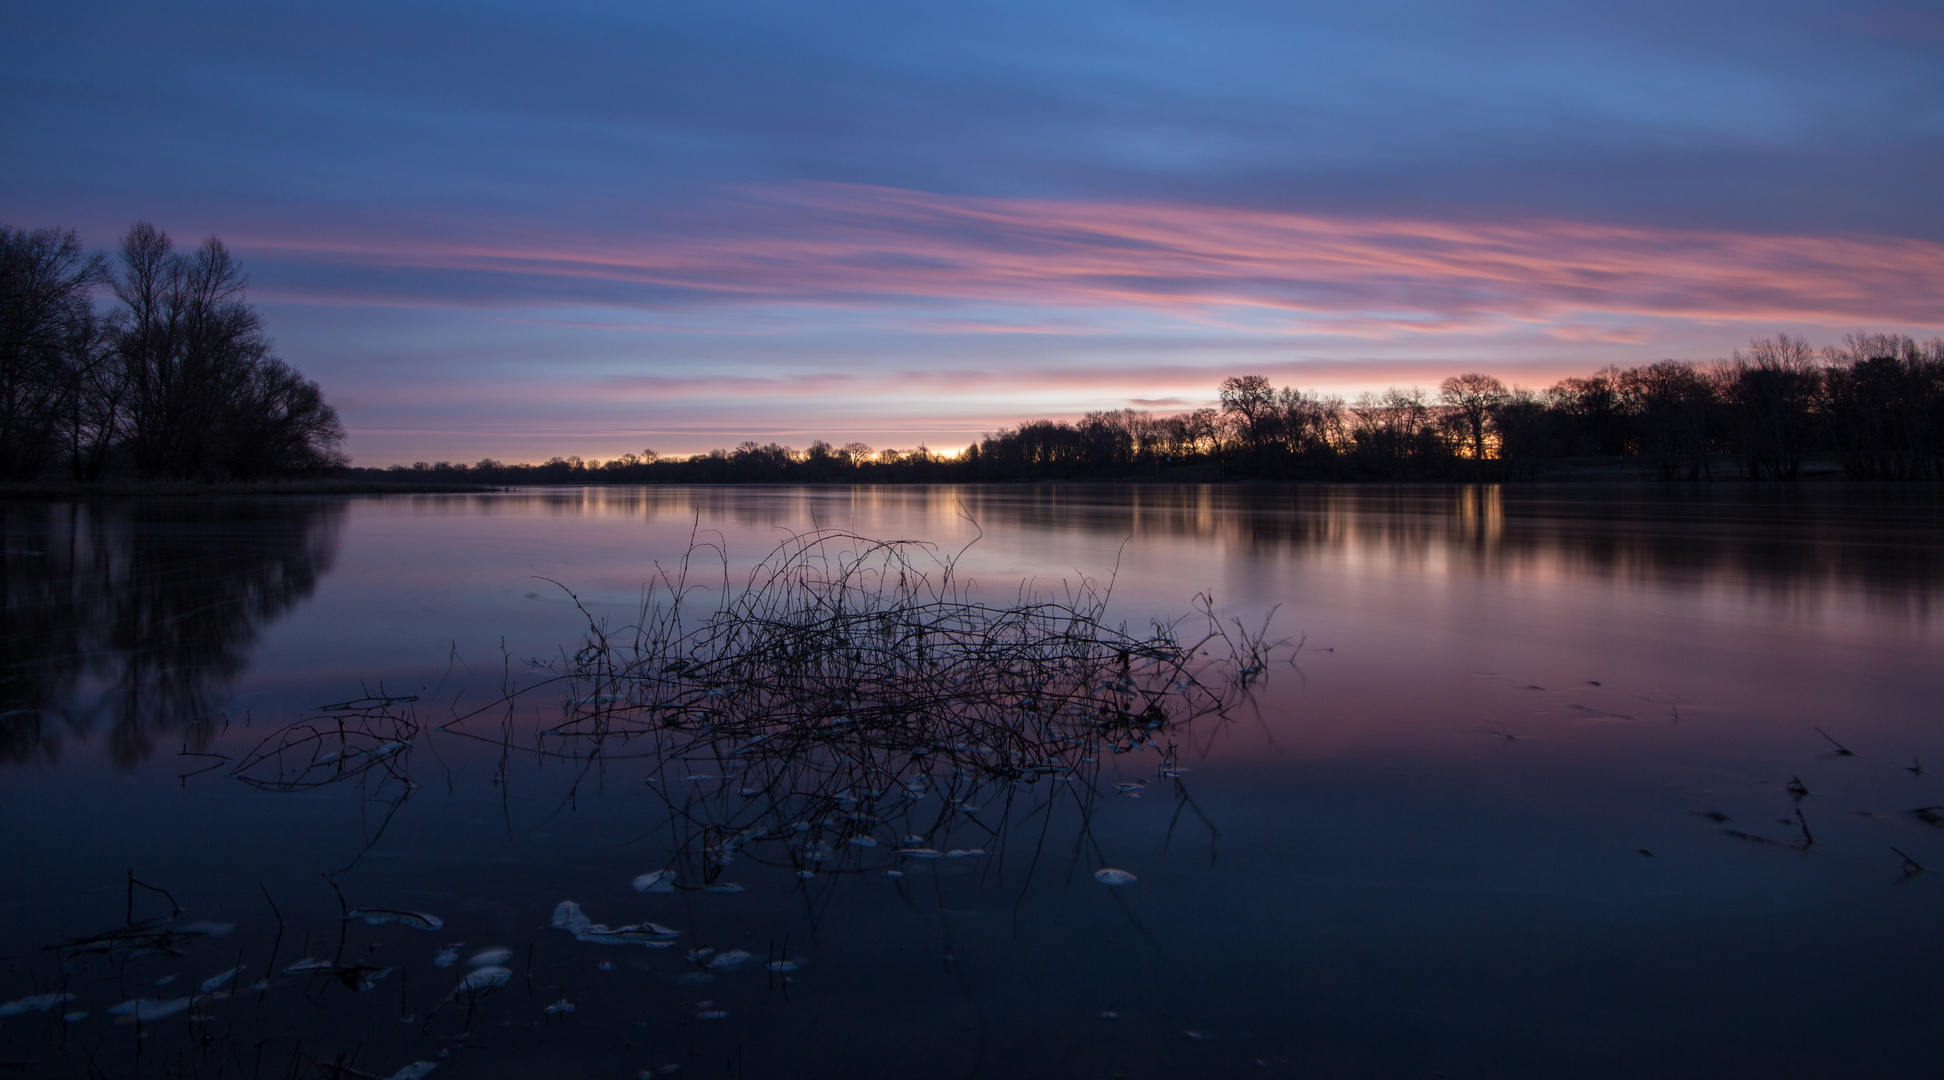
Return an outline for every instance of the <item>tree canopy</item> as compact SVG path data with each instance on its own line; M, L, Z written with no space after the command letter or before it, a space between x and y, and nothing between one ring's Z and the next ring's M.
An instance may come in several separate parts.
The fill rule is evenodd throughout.
M84 249L73 231L0 228L0 479L18 482L60 478L88 481L117 475L146 479L251 480L293 476L342 466L342 427L319 387L276 356L258 313L245 300L247 276L222 242L211 236L192 252L178 252L167 234L143 221L121 237L118 264Z

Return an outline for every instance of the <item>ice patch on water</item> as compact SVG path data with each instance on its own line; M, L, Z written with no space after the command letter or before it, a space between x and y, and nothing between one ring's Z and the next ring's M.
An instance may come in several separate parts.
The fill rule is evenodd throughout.
M145 1023L167 1018L186 1011L190 1003L190 998L158 1000L144 998L127 1001L112 1007L108 1010L109 1014L130 1021Z
M50 993L28 997L5 1003L0 1005L0 1018L22 1015L28 1012L47 1012L55 1006L76 999L76 995L69 993Z

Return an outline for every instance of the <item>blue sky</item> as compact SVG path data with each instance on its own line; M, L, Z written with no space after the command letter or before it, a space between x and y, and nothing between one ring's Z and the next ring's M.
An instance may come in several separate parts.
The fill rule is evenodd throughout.
M63 4L13 11L0 52L0 116L15 151L0 162L0 221L72 227L104 249L131 221L149 218L185 242L214 232L239 250L284 356L321 382L344 416L359 463L706 449L745 438L955 447L1006 422L1135 404L1168 409L1204 403L1221 376L1247 371L1339 393L1477 369L1532 386L1603 364L1722 356L1753 334L1789 330L1829 343L1851 329L1944 332L1944 4L1766 3L1575 5L1533 3L1183 4Z

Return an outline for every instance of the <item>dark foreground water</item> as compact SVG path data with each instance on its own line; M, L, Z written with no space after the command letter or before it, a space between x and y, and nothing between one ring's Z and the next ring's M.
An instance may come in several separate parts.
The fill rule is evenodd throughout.
M1728 488L1112 488L552 490L477 496L0 505L0 686L0 1076L400 1076L479 1077L1910 1076L1934 1071L1944 1023L1944 809L1944 726L1944 501L1934 489L1756 491ZM570 662L590 615L621 627L637 615L644 583L700 539L744 569L789 533L816 528L937 542L995 603L1113 575L1112 612L1135 625L1188 612L1196 595L1289 641L1241 708L1162 734L1176 752L1100 753L1096 771L988 788L969 806L951 776L841 809L881 843L809 850L780 835L707 866L676 817L740 805L734 769L536 752L561 709L542 695L440 731L440 725ZM236 769L265 738L327 705L365 696L402 697L418 729L333 783L252 786ZM610 926L651 922L681 933L668 941L603 944L551 925L563 899ZM342 918L345 907L430 913L438 927ZM636 876L664 868L678 887L637 892ZM934 859L896 854L899 845L978 852ZM1094 877L1105 866L1136 876L1117 888Z

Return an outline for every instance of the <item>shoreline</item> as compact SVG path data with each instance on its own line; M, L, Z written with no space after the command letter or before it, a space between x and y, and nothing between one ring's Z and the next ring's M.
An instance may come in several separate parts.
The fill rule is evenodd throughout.
M1597 459L1561 460L1515 464L1496 476L1391 478L1273 477L1231 473L1217 464L1175 468L1160 475L1018 479L927 478L842 480L825 478L694 481L631 481L589 477L555 481L508 481L473 483L455 480L395 481L380 479L321 479L257 482L124 481L99 483L0 483L0 502L119 498L231 498L285 496L487 494L522 489L708 487L731 486L849 487L962 485L999 488L1116 485L1308 486L1327 485L1443 487L1504 486L1783 487L1864 484L1898 487L1926 486L1926 482L1854 481L1835 462L1805 462L1802 474L1792 480L1755 480L1733 474L1729 462L1710 479L1660 479L1650 464L1634 460Z

